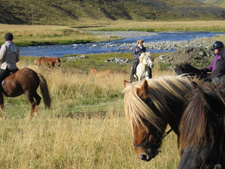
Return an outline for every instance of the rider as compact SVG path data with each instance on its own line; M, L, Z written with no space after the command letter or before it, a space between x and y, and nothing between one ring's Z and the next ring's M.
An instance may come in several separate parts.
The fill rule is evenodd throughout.
M215 54L214 58L212 62L207 68L203 69L203 70L207 71L212 72L211 75L211 80L216 84L220 83L225 82L225 51L224 44L220 41L216 41L214 44L212 49L210 50L213 50Z
M1 46L0 53L0 59L1 63L0 70L0 83L11 73L17 72L18 68L16 64L19 60L19 48L14 44L12 40L13 40L13 34L11 33L6 33L5 36L5 43ZM2 103L2 99L0 95L0 104Z
M132 65L130 77L130 81L128 82L132 83L134 79L134 74L135 76L137 66L139 63L139 58L141 54L141 53L146 52L146 49L143 44L144 42L144 40L143 39L139 39L138 41L137 39L137 44L133 49L134 61L133 59ZM151 75L151 70L148 66L148 70L149 78L153 77Z
M202 71L207 72L214 72L216 68L216 65L217 61L221 59L221 57L222 49L224 48L224 44L220 41L216 41L213 45L213 48L211 49L214 53L215 54L213 59L210 65L207 67L203 69L202 70Z

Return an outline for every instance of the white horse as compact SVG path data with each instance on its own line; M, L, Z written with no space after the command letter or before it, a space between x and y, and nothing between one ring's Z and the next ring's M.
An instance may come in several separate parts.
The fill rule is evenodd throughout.
M139 63L136 69L136 74L138 81L140 81L145 77L147 79L149 79L150 78L148 74L148 67L153 68L154 65L153 62L152 56L150 52L143 52L139 58Z

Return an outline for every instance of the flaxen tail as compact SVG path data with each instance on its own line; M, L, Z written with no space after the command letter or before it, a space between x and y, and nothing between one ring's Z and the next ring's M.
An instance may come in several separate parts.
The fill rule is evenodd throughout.
M51 106L51 100L48 88L47 82L45 78L39 73L38 74L40 81L40 86L41 92L44 102L45 106L48 108L52 107Z

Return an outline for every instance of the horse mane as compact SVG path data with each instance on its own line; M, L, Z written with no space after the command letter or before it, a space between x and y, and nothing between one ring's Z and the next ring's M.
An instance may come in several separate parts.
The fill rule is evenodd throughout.
M159 111L163 117L167 118L171 115L169 115L170 112L175 119L176 117L170 109L169 104L166 99L169 98L173 100L177 100L181 102L185 102L185 96L188 91L193 87L191 83L190 79L180 76L168 76L164 77L153 78L148 80L149 92L149 97L152 102ZM128 122L133 122L138 128L143 127L147 129L143 122L143 119L147 120L159 130L163 132L165 124L160 120L159 115L156 115L152 109L146 104L142 100L137 94L137 90L142 86L143 82L135 82L137 83L127 84L127 85L123 92L125 94L124 99L124 108L126 116Z
M139 58L139 63L142 63L145 55L145 53L142 53Z
M179 127L180 131L179 144L179 151L182 153L184 149L188 146L190 148L196 147L200 145L205 146L210 140L213 145L215 134L213 124L218 124L217 119L215 119L215 113L221 112L221 108L219 104L224 104L223 97L222 95L218 95L218 91L219 91L225 87L223 85L215 87L217 86L209 83L205 83L201 82L203 83L198 83L197 87L194 88L187 96L188 100L188 104L183 114Z
M144 58L144 57L149 56L150 56L152 60L152 56L150 52L145 52L141 53L141 54L139 58L139 63L142 63Z

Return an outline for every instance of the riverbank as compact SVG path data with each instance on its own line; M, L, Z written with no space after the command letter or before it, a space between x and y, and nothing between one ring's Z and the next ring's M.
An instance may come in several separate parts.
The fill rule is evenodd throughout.
M110 41L118 39L121 39L121 35L117 36L117 35L104 36L97 34L93 34L86 31L138 31L150 33L155 32L169 32L192 31L196 31L219 32L224 32L225 28L225 21L175 21L171 22L161 21L143 22L119 20L115 21L106 21L102 20L96 21L87 20L87 21L78 22L77 20L76 25L66 26L42 25L16 25L0 24L1 30L2 38L0 38L0 44L4 44L4 34L7 32L12 32L14 35L14 42L19 46L23 46L50 45L56 45L69 44L78 43L76 44L85 43L105 41ZM225 36L223 38L225 41Z

